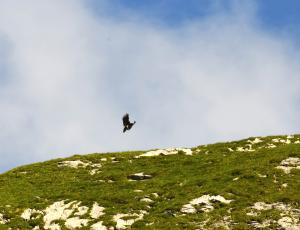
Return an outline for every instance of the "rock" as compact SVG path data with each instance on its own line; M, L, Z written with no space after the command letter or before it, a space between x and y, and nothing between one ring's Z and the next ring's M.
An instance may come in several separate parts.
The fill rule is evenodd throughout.
M44 213L38 210L32 209L27 209L21 214L21 218L22 218L28 221L28 220L32 219L32 215L35 214L42 214Z
M99 206L97 202L96 201L93 205L93 206L90 213L91 218L96 219L105 214L104 212L103 212L105 208L100 206Z
M117 214L113 216L113 220L117 223L116 225L116 229L125 229L129 227L135 222L139 220L143 219L144 215L148 213L142 209L139 214L135 213L129 214Z
M143 180L150 179L153 177L150 175L146 175L142 172L140 173L133 174L128 176L127 178L133 180Z
M200 206L199 210L203 211L204 212L209 212L214 209L213 203L214 205L215 201L217 201L223 203L228 204L233 200L227 200L223 197L219 195L216 196L206 195L201 196L201 197L194 199L187 204L185 205L181 208L181 212L186 213L194 213L198 210L194 207L196 206Z
M91 226L91 230L107 230L107 227L102 224L103 222L104 221L99 221L101 222L98 222L94 224Z
M149 203L155 202L149 198L143 198L139 201Z
M76 160L72 161L67 161L59 162L58 165L60 167L68 167L75 168L82 167L84 168L88 166L90 164L88 163L83 162L80 160Z
M165 149L160 149L146 152L138 157L147 157L163 155L172 155L180 153L178 152L182 152L186 155L192 155L192 150L187 148L169 148Z
M300 169L300 158L292 157L286 159L282 161L281 161L280 165L275 168L279 169L283 170L286 174L289 174L292 168L293 169Z
M74 217L67 219L65 223L65 226L69 229L73 229L71 230L78 228L84 227L88 225L89 220L85 219L81 219L78 217Z
M9 222L9 220L5 219L2 213L0 213L0 224L5 224Z

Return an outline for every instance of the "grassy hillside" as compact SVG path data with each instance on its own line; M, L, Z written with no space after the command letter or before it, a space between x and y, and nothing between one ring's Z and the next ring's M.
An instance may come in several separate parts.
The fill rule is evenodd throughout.
M190 149L161 150L149 152L126 152L103 154L77 155L64 159L58 159L20 167L0 175L0 229L126 229L213 229L300 229L300 135L279 136L252 138L238 141L200 146Z

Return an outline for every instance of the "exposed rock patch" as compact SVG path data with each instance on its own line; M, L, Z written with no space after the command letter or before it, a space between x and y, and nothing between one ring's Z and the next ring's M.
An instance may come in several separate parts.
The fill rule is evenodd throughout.
M80 168L85 168L89 166L89 167L96 168L100 168L103 166L99 163L94 163L89 161L85 162L84 162L80 160L75 160L71 161L66 161L58 162L58 167L63 167Z
M93 169L89 171L90 175L94 175L100 172L100 170L98 169Z
M91 218L96 219L105 214L104 212L103 212L105 208L100 206L99 206L97 202L96 201L93 205L93 206L90 213Z
M260 143L264 141L260 140L262 139L256 138L253 140L248 140L246 141L253 145L254 144Z
M220 202L225 204L229 204L232 200L227 200L223 197L219 195L216 196L206 195L201 196L201 197L194 199L187 204L182 207L181 210L182 213L195 213L198 211L209 212L213 210L214 208L214 203L216 202Z
M74 229L83 227L87 226L87 225L89 221L88 219L81 219L78 217L74 217L67 219L65 223L65 226L69 229L73 230Z
M246 144L245 147L237 147L236 151L243 152L252 152L256 150L252 148L252 144Z
M21 214L21 218L26 219L24 220L29 220L34 218L34 216L33 218L34 214L43 214L43 212L38 210L32 209L27 209Z
M79 217L87 214L90 208L86 206L81 206L81 202L75 201L67 202L67 204L65 200L55 202L44 210L27 209L21 214L21 218L28 221L32 219L43 218L44 225L44 229L59 230L61 229L61 226L55 222L59 221L63 221L66 228L70 229L74 229L83 227L88 225L90 219L85 218L84 220ZM100 206L95 201L93 205L89 214L92 219L97 219L104 214L104 208ZM94 229L98 226L101 224L97 224Z
M113 216L113 219L116 223L116 229L125 229L130 226L135 222L139 220L143 219L144 215L148 213L142 209L138 215L138 213L126 214L118 214Z
M78 211L73 214L79 216L85 215L88 211L90 209L86 206L79 206L80 204L80 202L76 204L73 206L73 209L77 209Z
M246 144L243 146L236 147L235 149L229 148L228 147L229 152L237 151L238 152L252 152L258 150L256 149L266 148L268 149L275 148L283 144L295 144L300 143L300 140L295 138L293 135L289 135L284 138L283 137L279 138L274 138L270 141L267 142L267 141L262 138L248 139Z
M81 168L85 168L89 167L92 168L89 172L90 175L94 175L100 172L100 168L103 166L99 163L93 163L89 161L85 162L84 162L80 160L75 160L71 161L66 161L58 162L58 167L68 167L76 169Z
M9 220L4 218L4 216L1 212L0 214L0 224L5 224L9 222Z
M170 155L174 155L180 153L178 152L182 152L186 155L192 155L192 150L187 148L169 148L165 149L160 149L146 152L138 157L146 157L157 156L164 155L162 156Z
M295 230L300 229L300 209L293 208L291 205L282 203L281 202L273 203L269 204L264 202L257 202L252 206L250 208L250 212L247 213L247 215L252 216L258 216L262 210L263 211L274 209L280 211L280 216L282 217L278 220L265 220L262 223L256 222L251 223L252 226L256 228L261 228L270 226L271 223L276 223L280 228L278 229Z
M300 169L300 158L292 157L286 159L282 161L281 161L280 165L275 168L279 169L283 170L286 174L289 174L292 169Z
M145 197L146 198L143 198L139 201L149 203L153 203L154 201L149 198Z
M232 222L233 222L231 218L231 216L224 216L223 219L222 219L218 221L213 224L215 230L216 229L225 229L229 230L232 229Z
M103 221L98 222L96 223L91 226L91 230L107 230L107 228L104 224L103 226Z
M54 203L45 209L44 212L45 214L43 218L45 224L44 227L46 229L57 229L57 224L53 224L52 222L58 220L65 220L72 214L73 210L74 209L70 208L76 201L68 202L70 203L65 204L65 201L60 201Z
M63 161L58 163L58 166L61 167L66 167L77 168L81 167L85 168L86 167L91 163L87 162L83 162L80 160L75 160L71 161Z

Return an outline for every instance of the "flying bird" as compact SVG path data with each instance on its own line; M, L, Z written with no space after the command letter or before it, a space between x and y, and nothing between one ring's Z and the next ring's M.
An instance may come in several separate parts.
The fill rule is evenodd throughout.
M127 131L125 130L130 130L132 127L136 122L135 120L132 124L129 120L129 115L127 112L123 117L123 119L122 117L124 127L123 129L123 133Z

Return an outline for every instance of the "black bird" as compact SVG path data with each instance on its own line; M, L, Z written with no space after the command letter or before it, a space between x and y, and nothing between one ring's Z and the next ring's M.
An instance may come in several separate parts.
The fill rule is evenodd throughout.
M132 124L129 120L129 115L127 112L123 117L123 119L122 117L124 127L123 130L123 134L126 130L130 130L132 127L136 122L135 120Z

